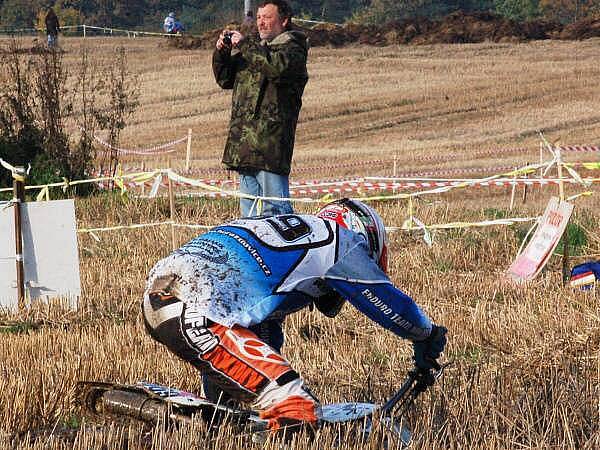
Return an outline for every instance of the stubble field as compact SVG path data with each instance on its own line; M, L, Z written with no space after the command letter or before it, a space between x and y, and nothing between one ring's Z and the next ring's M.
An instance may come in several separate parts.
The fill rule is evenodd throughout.
M312 49L309 58L309 75L295 149L293 181L389 175L395 158L399 174L520 166L538 161L539 131L550 141L562 144L595 144L600 141L599 40L582 41L378 48ZM409 420L414 433L414 448L599 448L600 442L600 321L598 292L584 293L562 286L559 256L553 256L547 270L528 286L517 287L501 282L502 272L509 266L530 224L444 231L435 233L433 247L427 247L419 233L391 232L390 276L397 285L415 298L434 320L450 329L445 361L453 361L440 383L420 400ZM169 227L99 233L100 241L86 234L79 235L83 295L77 312L37 307L26 313L2 313L0 332L0 448L261 448L246 436L235 436L229 428L209 437L200 424L168 433L157 430L149 436L137 426L90 423L82 418L74 400L77 380L128 382L149 380L193 391L201 389L198 374L149 339L142 325L139 304L147 271L172 248ZM143 148L173 140L193 129L193 168L215 177L227 177L218 168L229 116L230 93L221 91L211 77L210 52L171 50L157 40L96 38L87 40L93 59L108 60L118 44L128 48L129 70L139 75L140 107L123 133L122 148ZM322 402L381 400L397 388L411 364L411 345L374 326L347 305L335 320L305 310L286 320L284 353ZM509 211L510 187L463 188L413 202L414 215L427 224L540 215L557 186L530 187L524 203L520 186L513 211ZM149 200L115 194L75 201L79 228L160 221L170 217L167 199ZM600 257L600 190L592 186L593 196L577 199L573 221L585 235L587 241L577 249L571 264ZM212 226L236 216L237 206L234 200L179 198L176 203L178 221ZM375 203L388 225L399 226L409 215L406 200ZM293 448L332 448L336 434L326 430L312 439L300 435ZM78 65L81 39L62 39L66 64ZM377 439L362 444L350 437L337 444L339 448L381 448ZM566 161L599 161L598 153L568 153ZM185 145L168 162L178 170L184 165ZM166 167L165 157L143 161L146 167ZM177 229L180 244L195 235L193 230ZM314 212L317 204L296 204L300 212ZM124 166L140 166L140 158L123 159ZM524 147L522 152L488 152L488 150ZM568 185L568 196L584 189ZM265 448L280 448L278 442L268 442Z

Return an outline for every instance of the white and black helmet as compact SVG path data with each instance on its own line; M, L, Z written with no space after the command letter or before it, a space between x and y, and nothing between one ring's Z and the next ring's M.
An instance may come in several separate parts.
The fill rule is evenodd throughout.
M380 268L385 272L387 271L387 236L384 224L381 218L374 209L359 201L345 198L333 202L322 208L316 215L321 218L331 220L343 227L351 230L363 236L369 245L371 251L371 255L377 262Z

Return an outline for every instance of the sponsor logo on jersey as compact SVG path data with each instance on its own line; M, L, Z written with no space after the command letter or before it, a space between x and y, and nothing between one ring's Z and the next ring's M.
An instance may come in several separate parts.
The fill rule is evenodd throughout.
M241 245L250 255L254 259L266 276L272 275L272 271L266 263L256 248L251 245L247 240L240 236L230 231L222 229L216 229L215 232L229 237L233 239Z
M399 326L409 332L418 336L423 334L423 330L413 325L405 319L398 313L394 312L392 308L375 294L368 289L364 289L361 293L362 293L372 305L379 309L381 313L388 317L393 323Z
M228 261L229 257L228 253L225 248L221 243L204 239L194 239L176 251L177 253L187 255L198 256L216 264L224 264Z

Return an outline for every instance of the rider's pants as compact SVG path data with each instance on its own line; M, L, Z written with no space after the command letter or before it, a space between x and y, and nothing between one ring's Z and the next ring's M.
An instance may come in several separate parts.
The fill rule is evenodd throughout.
M283 318L270 318L260 323L247 328L258 336L260 340L266 343L278 353L280 353L284 342L283 327ZM213 382L211 377L202 373L202 387L204 392L204 396L211 401L230 405L234 407L238 406L236 401L232 399L230 395L223 391Z
M260 416L269 421L269 427L274 430L284 425L300 421L314 423L318 421L318 402L304 386L303 381L284 358L249 329L238 326L230 328L211 321L201 315L190 305L185 304L174 296L149 293L145 295L142 307L145 323L151 336L181 358L189 362L209 377L234 399L245 402L254 401L253 407L261 411Z

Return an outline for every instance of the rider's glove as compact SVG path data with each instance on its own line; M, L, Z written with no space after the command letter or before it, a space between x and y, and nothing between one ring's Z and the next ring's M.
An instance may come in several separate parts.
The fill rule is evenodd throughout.
M441 326L432 325L432 330L430 336L422 341L417 341L413 342L414 356L413 356L415 363L418 368L428 370L433 369L438 370L440 367L436 360L439 358L445 347L447 341L446 336L447 330L445 327Z

